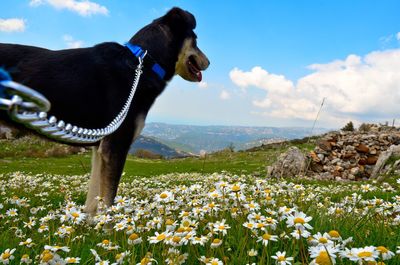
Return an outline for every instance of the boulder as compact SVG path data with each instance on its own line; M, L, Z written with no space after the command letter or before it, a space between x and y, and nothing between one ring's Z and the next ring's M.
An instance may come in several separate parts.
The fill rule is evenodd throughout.
M287 152L280 155L277 161L270 170L270 176L278 178L283 177L295 177L303 173L305 169L307 162L305 155L301 152L299 148L295 147L290 147ZM315 157L318 158L318 156Z
M393 145L386 151L381 152L381 153L372 171L370 178L372 179L376 179L380 180L381 178L380 176L389 158L393 156L400 156L400 145Z

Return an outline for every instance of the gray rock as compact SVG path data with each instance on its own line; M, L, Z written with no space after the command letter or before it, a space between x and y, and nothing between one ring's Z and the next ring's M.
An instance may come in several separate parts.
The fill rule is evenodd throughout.
M273 166L271 172L271 176L276 178L285 177L295 177L303 173L307 164L305 155L296 147L290 147L287 152L280 155L277 162Z
M396 153L400 156L400 147L394 147L400 144L400 130L386 126L378 125L369 125L367 130L363 130L351 132L332 132L323 136L317 142L317 146L308 156L311 160L307 175L315 178L324 179L332 179L339 178L347 180L357 180L362 179L375 178L388 170L384 165L389 157ZM400 170L400 161L395 163L391 169L393 171Z
M371 174L371 179L376 179L380 180L382 179L380 176L382 172L383 171L387 161L391 156L399 156L400 154L400 145L393 145L386 151L381 152L381 153L376 164L375 165Z
M6 139L8 140L13 139L13 134L12 130L8 127L2 126L0 124L0 139Z

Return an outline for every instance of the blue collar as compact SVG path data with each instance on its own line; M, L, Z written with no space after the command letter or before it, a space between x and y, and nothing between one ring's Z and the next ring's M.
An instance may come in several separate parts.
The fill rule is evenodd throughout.
M128 42L128 43L125 44L125 48L126 47L138 58L139 58L143 59L146 54L146 53L140 46L132 44ZM161 78L159 79L164 79L165 73L166 73L164 69L157 63L155 62L152 66L152 70Z

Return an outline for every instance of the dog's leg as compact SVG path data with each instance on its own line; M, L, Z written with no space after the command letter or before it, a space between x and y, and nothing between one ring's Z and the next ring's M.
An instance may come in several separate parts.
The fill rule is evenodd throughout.
M138 115L135 121L135 124L132 137L132 131L130 134L112 135L112 137L105 138L101 143L99 149L102 160L102 167L100 181L100 195L104 200L105 206L111 206L117 193L118 186L123 169L130 146L137 138L140 134L144 126L145 115Z
M92 165L90 178L89 183L89 187L87 196L85 204L85 211L90 214L93 215L96 213L98 201L95 197L100 196L100 184L101 164L102 161L99 152L98 147L93 147L92 152Z

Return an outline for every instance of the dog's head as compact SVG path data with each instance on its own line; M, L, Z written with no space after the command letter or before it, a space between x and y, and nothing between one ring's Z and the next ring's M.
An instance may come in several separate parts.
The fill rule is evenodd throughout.
M186 80L191 81L196 81L200 82L202 79L202 75L201 71L205 70L209 66L210 62L203 52L197 47L197 37L193 30L196 28L196 20L192 14L179 8L174 7L166 15L160 18L161 22L169 28L169 31L172 36L180 36L178 37L182 42L180 44L180 48L177 61L175 65L175 74L177 74Z

